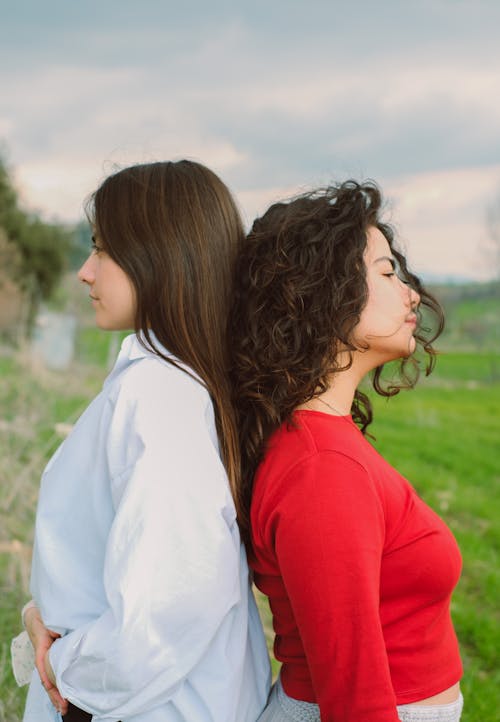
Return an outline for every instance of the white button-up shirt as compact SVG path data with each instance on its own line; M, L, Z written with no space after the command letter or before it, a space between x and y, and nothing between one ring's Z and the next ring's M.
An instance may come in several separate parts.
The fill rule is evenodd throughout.
M189 375L144 349L133 334L125 339L116 364L98 397L92 402L48 464L43 475L37 514L31 590L46 626L64 635L51 646L50 657L60 693L75 705L93 714L93 719L128 722L255 722L264 706L269 688L269 663L260 622L250 588L246 558L240 539L227 477L220 458L212 404L206 389ZM60 719L34 671L24 717L25 722L50 722Z

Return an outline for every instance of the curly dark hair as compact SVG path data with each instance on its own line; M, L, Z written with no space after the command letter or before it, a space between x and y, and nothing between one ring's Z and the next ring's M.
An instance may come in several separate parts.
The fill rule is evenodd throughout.
M429 374L434 366L435 352L431 345L444 328L444 316L439 303L423 286L419 278L409 271L404 255L396 246L393 228L381 220L382 195L376 183L349 180L272 205L264 215L256 220L241 249L237 263L235 296L230 323L232 354L231 376L234 404L237 412L242 464L241 493L246 511L242 532L248 541L248 518L254 475L271 434L284 422L292 423L293 409L326 391L330 374L349 368L350 362L342 367L336 356L341 348L354 351L351 334L368 299L364 257L368 228L373 225L383 233L399 266L399 276L420 294L419 321L415 334L418 349L426 354L425 373ZM383 365L373 371L372 383L376 392L384 396L394 396L400 389L415 386L419 373L419 364L413 356L400 360L396 375L388 383L382 380ZM368 396L357 389L352 409L353 418L364 434L372 419L372 409ZM425 325L421 322L424 308Z

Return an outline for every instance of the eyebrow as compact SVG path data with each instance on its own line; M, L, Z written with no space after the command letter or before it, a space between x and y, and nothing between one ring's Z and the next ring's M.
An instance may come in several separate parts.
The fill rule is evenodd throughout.
M384 256L376 259L375 259L373 263L385 262L388 261L391 265L394 271L396 267L396 261L394 257Z

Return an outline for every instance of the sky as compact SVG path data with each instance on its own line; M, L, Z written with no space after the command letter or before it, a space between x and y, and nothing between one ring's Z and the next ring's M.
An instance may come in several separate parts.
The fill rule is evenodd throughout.
M387 200L387 218L394 224L414 271L429 279L489 279L497 273L488 244L487 210L500 196L500 2L496 0L256 0L175 0L2 0L0 12L0 151L8 165L25 208L52 220L73 223L83 217L83 199L114 169L138 162L185 158L198 159L216 171L235 193L247 226L274 201L320 185L349 178L377 180Z

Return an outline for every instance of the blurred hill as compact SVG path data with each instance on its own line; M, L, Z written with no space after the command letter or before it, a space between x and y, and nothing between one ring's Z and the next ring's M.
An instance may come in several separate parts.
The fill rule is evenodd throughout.
M436 345L444 350L459 349L469 351L495 351L500 353L500 280L480 283L441 284L429 285L429 288L444 307L446 319L445 330Z

